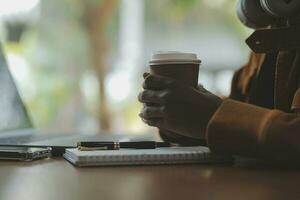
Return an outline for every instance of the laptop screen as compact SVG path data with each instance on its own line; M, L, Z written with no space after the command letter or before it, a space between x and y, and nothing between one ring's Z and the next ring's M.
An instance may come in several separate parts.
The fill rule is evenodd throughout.
M27 128L31 128L32 126L31 122L28 115L25 107L22 101L16 86L13 78L9 70L8 65L5 58L3 49L0 43L0 132L11 130Z

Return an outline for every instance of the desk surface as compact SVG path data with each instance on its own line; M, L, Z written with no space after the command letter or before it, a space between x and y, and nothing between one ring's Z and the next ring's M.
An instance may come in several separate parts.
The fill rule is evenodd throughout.
M197 165L144 166L134 167L112 167L90 168L76 168L62 159L50 159L30 163L0 162L0 200L95 200L140 200L197 199L206 200L219 199L226 200L241 199L245 200L249 199L253 200L268 199L300 199L300 170L289 170L275 169L269 170L227 166Z

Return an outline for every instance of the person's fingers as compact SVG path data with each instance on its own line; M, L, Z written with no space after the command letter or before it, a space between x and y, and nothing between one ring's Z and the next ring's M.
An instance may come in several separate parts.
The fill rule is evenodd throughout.
M148 76L151 74L147 72L146 71L143 75L144 80L147 76Z
M182 137L182 136L176 133L172 132L169 131L161 128L159 131L159 133L161 137L164 141L175 143L178 143Z
M144 107L139 115L142 118L148 120L155 118L163 118L164 116L164 114L163 107L157 106L144 106Z
M146 119L142 118L143 122L150 126L157 127L158 127L163 123L163 119L162 118L158 118Z
M199 89L197 90L204 94L213 94L208 90L201 84L199 84L197 89Z
M162 91L146 90L145 90L141 92L138 96L138 100L142 103L155 103L157 104L162 103L161 94L160 96L161 92Z
M160 90L172 87L175 83L175 80L174 80L170 78L165 77L156 75L152 75L150 74L146 76L143 84L143 88L145 89Z
M176 143L185 146L207 146L206 141L205 139L201 139L191 138L186 136L180 135L176 133L168 131L169 130L162 129L160 128L159 132L160 136L164 141L172 143Z

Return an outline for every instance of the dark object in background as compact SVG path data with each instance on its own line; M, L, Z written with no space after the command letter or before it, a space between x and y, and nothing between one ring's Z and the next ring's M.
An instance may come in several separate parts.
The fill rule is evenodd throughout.
M27 28L27 27L28 26L23 23L19 23L13 22L15 23L7 22L5 25L8 31L7 38L8 41L11 42L19 43L23 34Z
M300 41L299 36L300 32L300 28L298 24L300 23L300 0L262 0L258 1L248 0L239 0L237 7L237 14L241 22L245 25L250 28L257 29L246 41L249 47L256 53L267 53L281 51L287 51L297 49L300 47Z
M254 29L265 28L271 25L277 24L279 20L280 21L287 21L287 19L292 19L298 15L300 11L300 0L239 0L237 7L237 14L241 22L248 27Z

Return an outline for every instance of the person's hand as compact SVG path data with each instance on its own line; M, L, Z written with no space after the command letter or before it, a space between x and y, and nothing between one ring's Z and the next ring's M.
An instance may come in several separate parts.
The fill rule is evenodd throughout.
M148 73L144 73L144 83L143 85L144 91L140 93L138 98L144 105L142 110L140 116L144 122L151 126L157 127L161 130L166 130L186 137L198 139L205 139L204 135L209 121L219 106L222 102L222 99L206 90L202 86L198 89L193 88L175 80L165 77L155 75L151 75Z

